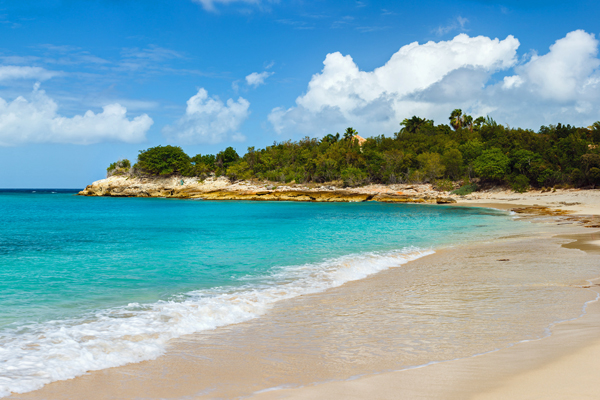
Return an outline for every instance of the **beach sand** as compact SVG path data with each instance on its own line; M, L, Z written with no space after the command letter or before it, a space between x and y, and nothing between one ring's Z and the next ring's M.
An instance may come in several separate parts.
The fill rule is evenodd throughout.
M526 235L509 237L489 243L479 243L443 250L405 265L324 292L280 302L265 316L251 321L181 338L173 342L166 355L155 360L92 372L74 379L52 383L37 391L9 397L16 399L193 399L250 397L260 399L299 398L346 399L350 398L387 399L501 399L508 398L525 399L600 398L597 382L600 377L600 306L596 300L600 287L587 281L600 272L597 230L553 223L542 223ZM467 205L502 208L509 204L527 205L573 201L573 196L579 197L579 214L594 214L597 209L584 205L580 193L563 197L553 197L512 200L492 199L470 200ZM552 276L552 270L569 264L579 274L566 282ZM497 266L495 275L488 275L489 268L473 268L458 276L456 266L474 262L481 266ZM517 266L525 263L539 263L540 268L521 275ZM585 302L589 304L582 317L545 328L554 320L578 317ZM435 306L418 302L424 292L435 294ZM511 304L510 299L517 292L523 294L529 302ZM485 284L492 279L506 287L501 293ZM419 365L433 360L444 361L417 368L403 370L402 366ZM494 301L503 302L505 314L495 311ZM412 321L420 321L419 332L412 330ZM424 277L423 271L432 264L437 267ZM439 330L444 332L449 340L439 340ZM554 296L539 302L531 301L541 296ZM460 337L459 346L452 337ZM513 345L523 339L530 341ZM406 292L415 295L407 299Z
M521 206L545 206L567 211L575 215L600 215L600 190L564 189L559 189L554 192L531 191L524 193L516 193L509 190L492 190L488 192L477 192L463 198L457 198L458 204L465 206L472 206L489 207L501 209L508 209Z

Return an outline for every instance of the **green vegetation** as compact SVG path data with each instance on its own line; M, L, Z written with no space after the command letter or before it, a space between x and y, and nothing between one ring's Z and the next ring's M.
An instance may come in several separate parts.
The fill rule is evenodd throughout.
M463 196L467 195L478 190L478 186L474 183L468 183L450 193L455 194Z
M489 184L509 185L516 191L526 191L529 187L542 188L558 186L591 187L600 184L600 121L587 128L568 125L542 126L538 132L530 130L499 125L489 117L474 118L457 109L453 111L448 124L435 125L433 121L415 116L400 123L400 130L391 137L382 135L369 138L360 146L353 136L358 133L351 127L342 134L330 134L320 139L307 137L298 141L283 141L261 149L250 148L241 158L231 146L215 155L206 154L190 157L178 146L159 146L139 152L137 163L130 170L128 160L123 160L110 165L108 174L125 173L158 176L170 176L174 175L206 177L210 174L227 177L232 180L255 179L275 182L318 183L337 181L347 186L354 186L370 183L413 183L430 182L440 188L451 190L454 182L478 182L479 186ZM476 190L476 183L468 183L453 192L463 194Z
M107 169L107 176L118 175L125 175L129 173L131 168L131 165L129 160L127 159L123 159L116 162L112 163L111 163Z

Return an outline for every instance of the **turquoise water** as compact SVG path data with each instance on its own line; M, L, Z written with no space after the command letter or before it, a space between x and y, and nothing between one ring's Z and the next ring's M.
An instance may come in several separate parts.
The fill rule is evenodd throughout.
M321 291L406 262L441 247L472 239L491 238L514 228L514 222L504 213L482 209L420 205L397 205L378 203L350 203L222 202L126 198L81 198L69 192L33 191L0 191L0 359L0 395L31 390L58 379L66 379L94 369L100 369L156 357L162 353L168 340L182 335L250 319L265 313L274 302L302 294Z

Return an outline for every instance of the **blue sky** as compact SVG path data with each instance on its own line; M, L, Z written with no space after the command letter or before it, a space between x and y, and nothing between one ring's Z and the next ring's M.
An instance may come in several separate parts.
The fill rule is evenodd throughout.
M451 110L458 107L474 115L490 115L501 123L532 128L560 122L586 126L600 119L600 79L597 36L600 4L590 1L426 1L414 2L392 1L146 0L32 1L0 1L0 188L78 188L104 177L107 164L121 158L135 159L138 150L162 144L181 145L189 155L215 153L231 144L242 155L248 146L263 147L277 141L334 133L352 125L363 135L393 134L401 120L416 114L445 124Z

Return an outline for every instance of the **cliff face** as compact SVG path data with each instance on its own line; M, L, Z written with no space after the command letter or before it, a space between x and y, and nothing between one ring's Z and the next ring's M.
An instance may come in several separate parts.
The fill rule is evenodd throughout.
M232 183L225 178L209 179L201 182L196 178L185 178L179 177L161 178L157 177L145 178L126 176L112 176L87 186L79 195L86 196L131 197L151 197L216 200L248 200L281 201L328 202L351 202L378 201L392 203L431 203L444 204L457 202L453 198L432 189L430 185L374 185L358 188L339 188L328 186L324 186L313 188L300 185L273 187L275 186L240 182Z

